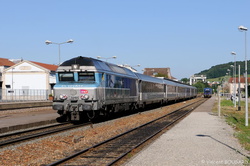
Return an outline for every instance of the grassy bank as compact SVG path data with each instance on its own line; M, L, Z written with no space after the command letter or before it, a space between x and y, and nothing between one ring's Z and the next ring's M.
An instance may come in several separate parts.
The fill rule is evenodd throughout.
M226 120L226 122L234 128L236 132L235 133L235 137L238 138L243 147L247 150L250 151L250 123L249 126L245 126L245 102L241 102L241 111L237 111L237 107L235 108L231 100L221 100L221 116L224 116ZM213 111L217 113L218 111L218 102L214 107Z

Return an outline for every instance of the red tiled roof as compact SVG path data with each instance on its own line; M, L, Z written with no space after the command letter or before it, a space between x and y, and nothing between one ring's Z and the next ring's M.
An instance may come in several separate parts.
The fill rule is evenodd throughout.
M36 64L42 67L52 71L56 71L58 67L57 65L47 64L38 62L30 61L31 62Z
M240 84L241 83L245 83L245 77L240 77ZM233 79L235 78L232 77L228 79L230 80L227 82L232 83L233 83ZM238 80L238 76L236 79L236 83L238 83L239 81ZM248 77L248 84L250 80L250 77Z
M162 74L167 75L169 79L177 79L171 75L170 68L166 67L168 68L144 68L144 73L143 74L151 76L155 73L159 73Z
M9 59L4 58L0 58L0 66L11 66L15 64L15 63L11 62L13 61L9 61Z

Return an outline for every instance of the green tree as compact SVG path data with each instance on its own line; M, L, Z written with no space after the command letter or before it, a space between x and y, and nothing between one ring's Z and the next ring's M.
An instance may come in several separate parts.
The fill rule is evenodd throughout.
M189 83L189 79L187 78L183 78L182 77L181 82L187 84Z
M228 62L230 63L221 64L214 66L213 65L210 69L204 70L200 72L195 74L196 75L206 75L207 77L207 79L222 77L226 75L227 72L228 74L228 69L232 70L230 72L230 76L232 76L233 70L230 66L235 64L233 63L235 62ZM236 61L237 70L238 72L238 66L239 64L241 69L240 71L242 76L245 71L245 61ZM249 60L247 64L248 68L248 73L250 73L250 65Z
M211 87L207 84L209 83L198 82L193 85L193 86L197 88L198 92L199 93L203 93L203 89L207 87Z

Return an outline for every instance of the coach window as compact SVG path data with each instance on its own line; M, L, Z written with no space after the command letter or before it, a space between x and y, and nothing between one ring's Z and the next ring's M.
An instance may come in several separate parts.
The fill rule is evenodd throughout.
M59 79L59 81L74 81L74 76L73 72L64 72L62 73L58 73Z
M82 72L78 73L78 81L82 81L93 82L95 81L95 77L94 72Z

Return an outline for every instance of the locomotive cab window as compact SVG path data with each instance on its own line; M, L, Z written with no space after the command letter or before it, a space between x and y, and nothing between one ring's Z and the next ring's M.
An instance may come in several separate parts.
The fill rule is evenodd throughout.
M74 81L74 76L73 72L65 72L63 73L58 73L59 77L59 81Z
M95 81L95 76L94 72L79 72L78 75L78 81L82 81L93 82Z

